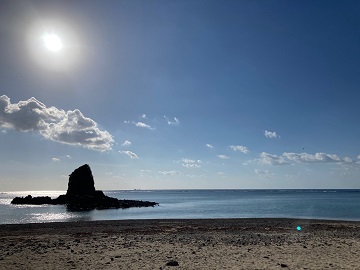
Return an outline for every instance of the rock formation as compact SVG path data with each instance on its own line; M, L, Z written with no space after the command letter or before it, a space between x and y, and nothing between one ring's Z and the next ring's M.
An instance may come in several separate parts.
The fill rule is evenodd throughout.
M95 189L93 176L89 165L87 164L86 164L74 170L69 176L68 189L66 194L67 196L82 195L92 195L95 193Z
M68 210L77 211L83 211L97 209L123 208L136 207L146 207L158 205L158 203L146 201L126 200L118 200L118 199L106 196L102 191L95 189L93 176L89 165L85 164L72 172L69 177L68 188L66 195L60 195L57 199L52 199L49 197L33 197L29 195L25 197L17 197L12 200L11 204L30 204L34 205L49 204L55 205L62 204L66 205Z

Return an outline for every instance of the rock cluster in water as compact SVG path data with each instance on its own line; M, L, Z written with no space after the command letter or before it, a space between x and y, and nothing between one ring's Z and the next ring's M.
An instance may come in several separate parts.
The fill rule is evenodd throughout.
M102 191L95 189L93 176L89 165L86 164L76 169L69 177L68 188L66 195L61 195L57 198L53 199L47 196L43 197L33 197L29 195L25 197L16 197L10 202L13 204L23 204L40 205L45 204L58 205L62 204L67 206L67 209L75 211L81 211L97 209L127 208L132 207L146 207L159 205L155 202L132 200L118 200L118 199L106 196Z

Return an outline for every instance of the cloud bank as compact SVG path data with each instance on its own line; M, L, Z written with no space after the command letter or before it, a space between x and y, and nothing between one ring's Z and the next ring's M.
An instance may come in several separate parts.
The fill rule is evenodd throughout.
M111 150L112 145L114 141L112 136L109 132L100 130L97 123L93 120L84 116L78 109L66 111L53 107L47 107L42 103L33 97L27 100L12 104L9 97L3 94L0 98L0 127L8 129L14 129L20 132L37 132L46 139L65 144L81 146L90 149L101 151Z
M332 154L322 153L323 152L313 154L305 153L300 153L284 152L281 156L273 155L265 152L261 152L259 162L263 164L274 165L290 165L289 161L294 161L298 163L305 163L309 164L316 163L327 163L346 164L350 164L357 163L348 157L340 157L336 154Z
M312 154L304 153L289 153L285 152L284 154L283 152L283 156L290 160L295 161L301 163L352 163L352 160L348 157L346 157L342 158L335 154L319 153Z
M260 153L260 161L262 164L275 165L289 165L289 163L285 161L284 157L270 154L265 152L261 152L263 153Z

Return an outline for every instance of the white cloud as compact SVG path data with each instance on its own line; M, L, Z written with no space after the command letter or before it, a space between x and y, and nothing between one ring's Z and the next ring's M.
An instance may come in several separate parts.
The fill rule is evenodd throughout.
M256 169L255 168L255 173L260 176L268 178L272 176L272 175L268 170Z
M205 146L210 149L213 149L214 147L214 146L210 144L206 144Z
M151 130L155 130L156 129L147 124L143 122L128 121L126 120L123 122L126 124L132 124L136 126L137 127L146 128Z
M261 152L263 153L260 153L260 161L262 164L275 165L289 165L289 163L285 161L285 160L282 156L272 155L265 152Z
M177 175L181 175L181 172L173 170L174 171L159 171L160 174L171 176Z
M152 173L150 172L152 171L148 170L141 169L140 172L143 173Z
M140 118L143 119L147 119L147 118L146 114L142 114Z
M247 154L249 151L247 147L238 145L230 145L232 146L228 146L234 151L239 151L245 154Z
M360 159L360 155L359 156L358 154L357 159Z
M350 163L354 162L348 157L346 157L342 158L337 155L333 154L321 153L315 153L314 155L306 153L289 153L285 152L284 154L283 152L283 156L290 160L295 161L301 163Z
M130 146L132 143L130 141L126 140L120 145L125 146Z
M228 159L231 158L225 155L218 155L216 156L222 159Z
M142 122L133 122L135 121L132 122L135 126L145 128L152 130L156 129L152 127L151 126L146 124Z
M53 157L55 158L52 158L52 161L55 162L60 162L62 160L58 158Z
M202 163L202 161L200 160L193 160L184 158L180 161L182 162L182 166L188 168L200 168Z
M274 130L273 132L265 130L264 134L266 138L270 138L271 139L276 138L280 138L280 137Z
M67 158L71 159L72 157L70 155L66 155Z
M138 157L134 152L128 151L120 151L118 152L126 155L132 159L138 159Z
M168 125L179 125L180 123L178 119L179 118L173 117L174 121L170 120L169 118L164 115L165 120L167 121Z
M112 136L107 131L99 130L97 123L93 120L84 116L78 109L71 111L66 111L53 107L47 107L33 97L25 101L21 101L17 103L11 104L10 99L5 95L0 96L0 127L10 129L14 129L21 132L39 132L44 138L61 143L72 145L76 145L95 150L103 151L110 150L114 141Z

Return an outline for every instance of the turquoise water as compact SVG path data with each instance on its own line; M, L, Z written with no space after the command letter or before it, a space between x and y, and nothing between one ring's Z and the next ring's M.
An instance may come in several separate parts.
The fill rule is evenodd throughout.
M261 218L272 217L305 218L342 220L355 220L360 221L360 190L155 190L149 191L136 190L132 191L104 191L106 195L120 199L129 199L153 201L160 203L158 207L102 210L96 210L85 212L70 212L63 206L51 206L45 205L41 206L15 205L9 204L15 196L25 196L29 194L36 196L49 196L53 198L65 193L65 191L44 191L12 192L0 193L0 224L51 222L58 222L88 220L146 219L219 218Z

